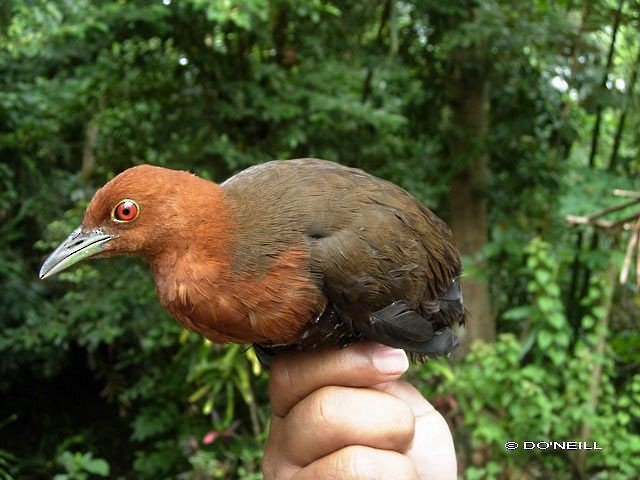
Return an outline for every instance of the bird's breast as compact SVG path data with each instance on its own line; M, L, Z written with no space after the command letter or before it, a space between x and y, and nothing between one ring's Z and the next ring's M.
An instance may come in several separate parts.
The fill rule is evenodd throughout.
M325 304L325 298L310 275L308 253L302 249L291 249L276 256L268 270L258 277L250 271L234 272L230 265L223 262L193 258L190 254L175 257L170 263L174 265L154 268L159 298L164 307L185 327L201 334L213 342L260 343L291 343L300 339L306 323L321 312Z

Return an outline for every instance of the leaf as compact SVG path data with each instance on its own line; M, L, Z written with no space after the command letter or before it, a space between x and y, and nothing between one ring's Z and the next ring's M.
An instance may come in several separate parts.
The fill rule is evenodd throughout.
M593 316L589 315L585 315L582 319L582 327L585 329L591 329L595 324L595 320Z
M563 328L566 324L566 320L565 316L561 313L557 312L552 312L552 313L548 315L547 319L549 324L553 326L554 328L559 329Z
M262 371L262 366L253 348L251 348L246 350L245 355L249 360L251 364L252 372L254 376L259 376Z
M211 386L208 384L202 386L189 396L188 401L192 403L196 402L205 394L211 390Z
M57 462L68 472L73 472L77 471L77 465L76 458L70 451L65 451L57 457Z
M540 269L539 269L535 271L534 276L538 283L544 286L545 285L551 280L551 275L548 271Z
M522 360L531 349L535 342L536 342L537 336L537 331L532 331L528 336L522 344L522 346L519 355L519 360Z
M547 350L547 354L551 359L555 365L560 365L566 362L566 354L564 350L562 350L555 348L557 349L551 349Z
M525 305L523 306L515 307L509 310L502 314L502 318L506 320L518 320L525 319L530 317L532 312L532 307L529 305Z
M87 472L95 474L101 476L105 477L109 475L109 464L103 459L96 458L92 458L83 462L83 467Z
M209 396L206 401L202 409L202 414L207 415L211 414L211 413L213 409L214 398L213 396Z
M429 368L434 371L434 373L442 375L447 381L451 381L455 379L455 374L452 369L451 366L440 361L435 360L428 362Z
M549 332L545 330L543 330L538 333L537 342L539 346L542 350L547 350L551 345L553 341L553 335Z
M559 286L555 283L549 283L545 286L545 290L547 294L551 297L559 297L561 292Z
M540 309L544 314L548 313L554 309L554 299L548 297L542 296L537 299L537 304Z
M174 420L177 413L174 405L170 404L164 408L154 405L143 408L133 423L133 432L131 436L133 440L141 441L165 432L174 427Z

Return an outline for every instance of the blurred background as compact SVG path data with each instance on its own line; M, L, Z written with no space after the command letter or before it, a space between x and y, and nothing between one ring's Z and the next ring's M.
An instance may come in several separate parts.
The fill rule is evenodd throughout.
M222 180L245 167L272 159L314 156L356 166L404 186L450 224L465 256L465 297L470 313L465 342L455 357L413 366L408 377L450 421L458 453L461 477L468 479L633 479L640 473L640 302L630 230L637 229L640 158L640 90L636 81L640 67L639 0L436 0L409 1L247 0L0 0L0 479L175 478L257 479L269 410L266 379L251 351L239 346L214 346L181 329L159 306L146 264L134 259L89 262L42 283L36 275L44 256L76 226L95 189L130 165L149 163L190 170L209 179ZM599 451L507 451L506 440L598 442ZM599 210L627 202L628 207L600 217ZM621 284L618 277L626 264L629 277ZM613 188L627 190L626 197L612 195Z

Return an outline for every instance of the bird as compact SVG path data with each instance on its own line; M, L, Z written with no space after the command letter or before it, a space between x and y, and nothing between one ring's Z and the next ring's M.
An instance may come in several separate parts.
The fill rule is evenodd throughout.
M247 168L218 185L189 172L145 164L128 168L97 190L85 211L82 224L46 258L38 275L42 280L85 259L130 255L142 257L150 266L160 303L180 324L215 343L251 344L265 366L280 352L293 349L309 350L331 345L342 347L361 340L370 340L403 350L420 359L451 354L459 343L453 327L464 322L466 314L461 288L462 262L448 225L403 188L360 170L322 159L274 160Z

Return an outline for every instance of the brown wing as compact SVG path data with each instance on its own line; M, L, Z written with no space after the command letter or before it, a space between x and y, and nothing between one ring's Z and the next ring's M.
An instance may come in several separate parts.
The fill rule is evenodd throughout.
M317 260L317 267L323 274L323 290L329 301L350 320L353 329L366 337L394 347L405 348L421 355L448 353L457 343L449 327L463 319L464 311L457 277L461 274L460 261L447 227L429 211L404 192L377 190L369 195L369 202L363 204L362 215L355 219L348 227L323 238L310 239L312 258Z
M354 332L387 344L420 351L417 344L424 346L435 336L442 336L448 326L462 319L461 296L455 279L461 274L461 264L448 227L429 210L400 187L359 170L315 159L269 162L243 172L224 183L223 187L239 213L237 225L247 225L246 232L238 231L239 244L236 263L242 270L251 269L258 275L268 267L272 254L293 244L305 245L310 254L310 274L328 300L327 311L336 310ZM390 308L396 302L403 302L399 308Z

